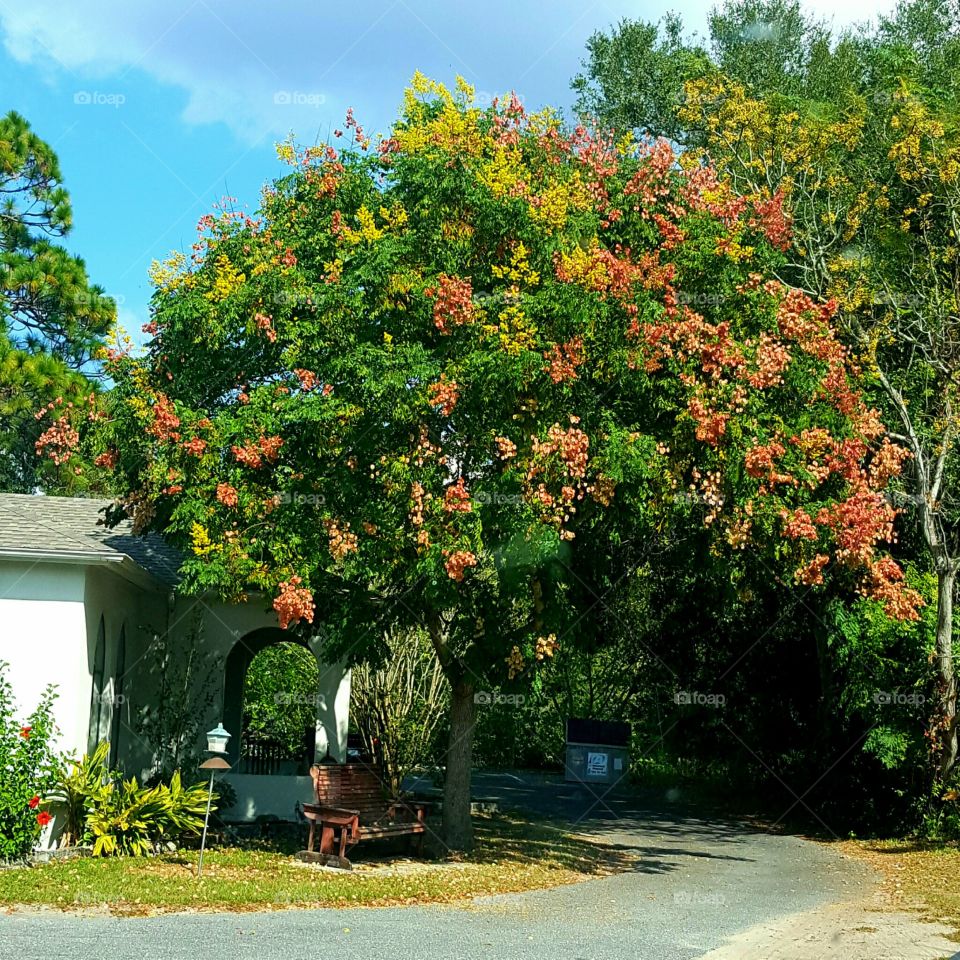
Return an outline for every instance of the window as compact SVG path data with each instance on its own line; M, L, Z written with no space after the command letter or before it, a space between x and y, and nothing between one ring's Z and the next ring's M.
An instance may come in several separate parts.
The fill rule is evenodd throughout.
M125 703L124 691L124 681L126 652L125 623L121 628L116 655L114 669L110 743L111 741L110 758L110 764L113 768L117 765L120 734L120 725Z
M101 723L103 707L103 695L105 644L105 619L101 615L94 655L89 721L88 746L91 751L95 748L101 737Z

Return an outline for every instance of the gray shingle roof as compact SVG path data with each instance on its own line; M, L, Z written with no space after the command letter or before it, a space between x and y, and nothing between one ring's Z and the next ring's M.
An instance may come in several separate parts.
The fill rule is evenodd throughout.
M63 555L64 559L82 559L88 556L92 562L128 557L144 570L163 583L175 585L181 558L178 553L155 533L140 537L132 535L130 522L126 521L111 530L97 523L103 520L102 511L112 502L105 499L92 499L0 493L0 555L51 556Z

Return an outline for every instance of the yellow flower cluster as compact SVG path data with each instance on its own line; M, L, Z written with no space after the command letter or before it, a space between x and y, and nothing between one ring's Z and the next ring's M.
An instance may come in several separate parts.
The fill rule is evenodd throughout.
M605 288L608 284L609 278L609 273L603 260L593 255L599 247L595 239L588 250L578 246L570 252L560 251L558 269L571 281L587 289L597 290Z
M242 286L246 280L246 276L236 268L227 256L222 254L216 257L213 284L211 288L204 293L205 298L214 303L222 302Z
M536 346L537 327L526 315L523 309L517 304L510 304L501 311L498 316L498 324L488 324L482 328L487 335L498 337L502 349L511 356L516 356L525 350L534 350Z
M342 231L342 237L347 244L354 246L364 243L372 244L383 238L388 231L398 232L408 223L408 216L401 204L397 203L388 208L383 206L379 207L379 215L383 226L377 226L376 219L373 213L366 205L362 205L356 215L358 225L356 229L344 225Z
M529 287L536 286L540 281L540 274L531 268L529 262L529 252L527 248L522 242L517 242L511 251L510 261L508 265L493 265L491 269L494 276L500 279L506 280L511 284L518 287L522 285Z
M530 207L531 219L545 226L547 234L563 228L566 224L571 210L585 210L590 208L591 199L579 173L569 181L564 183L556 182L549 185L532 200Z
M157 289L164 293L168 293L182 286L188 288L194 284L195 277L188 269L186 256L181 252L174 251L165 261L153 260L148 270L148 275L151 281Z
M218 545L212 543L207 530L204 526L194 521L191 527L191 532L192 550L198 556L205 556L219 549Z
M948 140L943 123L932 116L926 105L910 94L904 85L896 94L897 111L890 119L890 126L897 131L898 137L891 146L888 155L900 177L907 182L930 179L945 185L956 185L960 179L960 147ZM918 200L918 206L926 206Z
M736 144L736 151L746 168L757 174L783 166L785 171L779 185L788 193L797 180L803 179L805 189L827 185L817 179L826 173L820 161L839 145L849 152L856 150L862 141L865 124L864 109L851 109L847 116L834 120L803 116L793 110L781 110L774 102L750 98L742 84L715 76L688 82L685 86L685 102L677 113L684 122L705 125L711 145L722 152Z
M514 645L509 655L505 660L508 668L508 676L511 681L520 673L524 671L525 665L524 659L519 647Z
M477 156L483 151L484 138L479 129L478 121L481 111L473 106L475 89L460 77L456 78L456 94L450 92L444 84L431 80L417 70L404 96L403 118L407 122L396 130L393 138L402 151L410 154L422 152L434 146L464 155ZM431 117L428 101L440 100L442 107L438 115Z
M484 164L477 172L477 178L491 193L497 200L506 196L517 196L526 192L522 153L517 147L509 147L497 146L490 161Z

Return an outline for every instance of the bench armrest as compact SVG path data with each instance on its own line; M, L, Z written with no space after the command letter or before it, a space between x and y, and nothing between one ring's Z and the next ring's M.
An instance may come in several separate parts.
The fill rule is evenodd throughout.
M405 810L414 814L420 819L429 809L435 805L433 801L423 801L411 799L407 800L394 801L390 804L388 810L392 814L399 810Z
M361 811L349 809L311 804L303 804L304 815L310 818L337 825L348 825L358 819Z

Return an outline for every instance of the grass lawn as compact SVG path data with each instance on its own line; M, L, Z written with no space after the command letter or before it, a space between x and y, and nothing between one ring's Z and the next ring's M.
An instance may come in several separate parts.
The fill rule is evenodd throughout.
M905 907L920 905L930 917L954 927L960 940L960 849L957 844L935 844L904 840L851 840L839 844L844 853L866 861L884 876L883 886L893 905Z
M238 847L206 850L203 879L196 880L197 850L190 850L149 858L80 859L0 871L0 904L9 906L45 906L69 910L101 910L128 915L181 910L245 910L332 906L366 906L452 901L487 894L521 891L570 883L627 869L631 862L609 847L568 832L562 825L498 815L475 817L477 847L472 855L456 860L415 860L378 853L380 844L361 844L355 849L366 855L351 873L303 865L293 857L295 846L257 841Z

